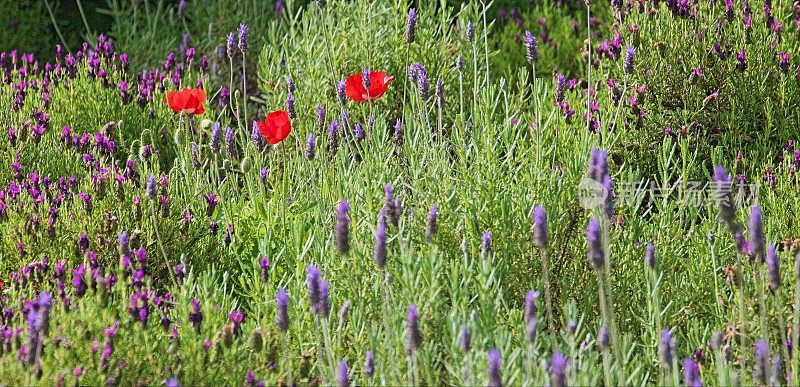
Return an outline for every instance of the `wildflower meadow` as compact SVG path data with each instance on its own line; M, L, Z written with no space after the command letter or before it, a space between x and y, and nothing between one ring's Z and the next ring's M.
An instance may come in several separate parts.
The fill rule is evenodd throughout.
M0 385L250 385L407 385L568 386L572 385L761 386L800 385L800 357L794 347L800 338L800 60L800 5L783 0L494 0L449 1L373 0L159 0L88 2L43 0L8 6L8 37L0 37L0 352ZM74 25L58 17L72 2L77 8Z

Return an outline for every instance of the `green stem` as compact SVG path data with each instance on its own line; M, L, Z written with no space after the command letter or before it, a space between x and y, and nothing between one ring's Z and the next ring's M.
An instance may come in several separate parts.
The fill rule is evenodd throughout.
M77 5L86 30L87 36L92 34L91 30L88 23L85 13L83 9L81 0L76 0Z
M67 52L71 51L56 21L52 10L49 1L45 0L44 2L54 28L64 48Z

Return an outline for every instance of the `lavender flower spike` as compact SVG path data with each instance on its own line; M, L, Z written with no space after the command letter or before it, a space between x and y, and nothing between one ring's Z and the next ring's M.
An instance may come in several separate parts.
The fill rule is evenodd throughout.
M348 214L350 209L349 202L343 199L339 202L337 213L336 222L334 230L335 242L337 250L340 254L347 254L350 249L349 237L350 219Z
M313 133L309 133L307 137L305 155L308 160L313 160L315 157L315 137Z
M415 40L416 25L417 21L417 16L415 8L411 8L408 13L406 28L404 37L407 43L410 44L414 42Z
M290 320L288 314L289 298L285 288L279 288L276 298L276 324L279 330L284 332L288 330Z
M604 267L605 257L602 244L600 222L595 218L591 218L588 224L586 236L587 238L588 260L594 270L600 270Z
M555 352L552 356L550 363L549 369L550 375L550 387L564 387L566 384L566 370L568 366L568 361L564 354L560 352Z
M625 58L623 62L623 68L625 73L629 75L634 72L634 62L635 48L632 46L628 46L626 49L626 54Z
M466 324L462 326L461 331L459 337L459 346L463 353L467 353L471 350L471 334Z
M487 230L483 232L482 239L482 252L487 255L491 253L492 251L492 247L491 232Z
M501 354L497 348L494 348L489 351L488 360L487 371L489 379L487 382L487 386L492 387L499 387L503 386L501 373L502 363Z
M382 269L385 268L387 256L387 227L385 210L381 208L378 218L377 228L375 234L375 244L373 258L378 267Z
M530 31L525 31L524 43L526 50L526 58L530 65L538 62L539 58L538 47L536 39Z
M754 378L758 381L760 385L767 385L768 381L768 375L769 347L767 341L762 338L757 341L755 348L755 355Z
M647 267L651 270L655 268L656 261L655 258L655 248L652 242L648 242L645 249L645 256L644 260Z
M373 377L374 373L374 357L373 352L368 350L365 355L365 360L364 371L367 377L371 379Z
M347 364L345 360L341 360L339 364L337 376L337 386L342 387L350 387L350 381L349 370Z
M311 307L312 313L317 313L318 308L320 303L320 281L322 273L318 267L312 264L309 264L306 269L307 281L308 295L309 303Z
M699 367L695 361L690 358L685 358L683 363L684 382L687 387L702 387L702 382L700 378L700 371Z
M546 248L548 244L547 213L543 206L537 204L534 207L532 214L532 233L534 245L539 248Z
M774 244L767 246L766 261L768 282L770 290L774 293L779 288L781 284L780 269L780 259L776 252L776 248Z
M416 305L413 304L408 307L406 319L407 339L405 349L406 354L410 356L421 344L422 340L422 336L419 325L419 314Z
M429 210L425 237L427 242L432 242L433 238L438 230L438 205L432 205Z
M749 224L749 236L753 249L753 253L762 259L764 259L766 248L766 242L763 229L762 211L759 205L754 205L751 210L748 226Z
M661 333L661 339L659 347L659 352L662 363L667 369L671 369L675 353L676 343L673 337L671 330L665 328Z

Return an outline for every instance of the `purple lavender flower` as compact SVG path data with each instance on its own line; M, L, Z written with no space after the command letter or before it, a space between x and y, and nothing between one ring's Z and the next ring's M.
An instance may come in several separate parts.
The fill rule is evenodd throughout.
M671 369L675 354L676 342L674 338L670 329L664 329L661 333L661 339L659 345L659 352L661 361L664 367L668 369Z
M780 355L775 355L772 360L771 379L772 382L771 385L776 386L781 386L786 384L784 377L785 373L782 360Z
M783 51L778 54L778 67L781 71L786 72L788 71L790 64L790 57L788 53L784 51Z
M288 330L290 320L288 314L289 298L285 288L279 288L276 298L276 324L279 330L284 332Z
M462 72L464 68L465 64L463 55L459 53L460 54L456 57L455 66L457 70L457 71Z
M555 101L558 105L564 101L565 85L565 77L562 73L558 73L556 77L556 83L554 95L555 97Z
M492 244L491 231L487 230L483 232L482 237L481 251L486 255L488 255L492 253Z
M290 118L294 120L295 119L297 118L295 107L295 100L292 92L288 92L287 99L285 104L287 112L289 113Z
M408 13L405 34L404 36L407 43L410 44L415 41L416 30L417 16L415 8L411 8Z
M147 291L137 291L131 294L129 311L134 321L140 321L145 327L147 324L149 313L149 295Z
M623 61L623 69L627 75L633 74L634 70L634 62L635 48L632 46L628 46L626 49L626 55Z
M31 304L26 316L26 320L28 331L28 347L29 349L28 364L31 365L36 361L36 356L40 351L40 345L42 345L43 334L46 334L49 324L50 311L52 304L52 296L47 292L42 292Z
M326 114L326 111L324 107L320 105L318 105L316 109L318 122L318 131L321 131L320 132L324 130Z
M178 14L181 19L184 19L186 15L187 6L188 6L187 0L181 0L179 3L178 10Z
M219 151L220 149L221 138L222 134L219 122L216 122L212 124L210 140L210 146L211 150L215 153Z
M566 370L568 366L568 361L564 354L560 352L555 352L552 356L549 367L550 377L550 387L564 387L566 384Z
M683 366L684 382L687 387L702 387L702 382L700 378L700 370L698 365L692 358L686 357L683 362Z
M467 24L465 34L467 39L470 43L474 43L475 41L475 27L474 23L470 20Z
M340 387L350 387L350 381L349 370L347 364L345 360L341 360L339 364L337 375L337 385Z
M600 270L604 267L605 257L602 244L600 222L595 218L591 218L588 224L586 236L587 240L588 258L589 262L594 270Z
M315 157L315 137L313 133L309 133L307 137L305 153L305 157L309 160L313 160Z
M191 310L188 317L192 325L195 329L199 330L201 324L203 319L203 314L201 310L200 303L198 299L193 299L191 302Z
M374 357L373 352L368 350L365 355L365 360L364 371L367 377L367 378L371 379L373 377L374 373Z
M598 345L603 349L607 349L610 345L610 338L609 333L607 329L604 325L601 325L598 331L597 340Z
M547 216L545 208L538 204L534 206L532 214L532 232L534 245L539 248L546 248L549 242L547 224Z
M769 287L774 294L781 285L780 268L780 259L776 252L775 244L772 244L767 247L766 257L767 275Z
M526 58L529 64L535 64L539 59L539 55L538 50L537 41L533 34L529 31L525 31L524 44L526 51Z
M319 287L319 296L320 300L318 310L320 316L324 318L328 318L329 317L331 305L330 306L329 286L329 282L326 280L321 280Z
M433 238L438 230L438 205L431 205L430 209L428 214L426 232L425 237L427 242L432 242Z
M320 282L322 273L318 267L310 263L306 268L307 282L309 304L310 304L312 313L317 314L320 302Z
M395 142L398 146L403 144L404 137L403 124L402 119L398 118L395 125L393 129L394 129L393 137Z
M749 235L753 250L753 253L762 260L764 259L766 247L766 243L763 228L762 212L760 206L756 204L752 207L748 224L749 226Z
M337 121L333 121L330 123L329 130L328 149L331 154L336 153L338 148L339 140L338 142L339 136L339 124Z
M206 202L206 215L208 216L212 216L215 209L219 202L219 199L215 194L211 193L207 193L203 195Z
M466 324L462 325L459 337L459 347L463 353L468 353L471 349L471 335L469 330Z
M238 46L239 50L243 53L247 52L248 48L248 44L249 28L246 24L240 24L238 31Z
M260 169L259 174L260 179L262 183L262 184L266 184L267 179L269 176L269 169L268 167L264 167Z
M535 317L528 320L525 325L525 338L529 344L534 345L536 341L536 336L538 328L538 318Z
M79 266L72 270L73 275L72 284L75 288L75 292L76 296L81 297L84 295L88 287L84 279L84 276L86 272L85 264L81 263Z
M152 199L155 198L156 194L156 180L154 176L150 175L147 179L146 183L146 187L145 194L147 197Z
M655 268L656 261L655 258L655 248L652 242L648 242L645 249L645 255L644 260L647 267L651 270Z
M419 348L423 340L419 325L419 314L416 305L413 304L408 307L406 319L406 343L405 350L406 354L410 356L415 350Z
M225 129L225 140L226 150L229 157L234 157L236 149L235 148L235 142L234 131L230 126Z
M416 81L419 91L420 98L423 100L427 100L429 98L430 94L429 79L427 75L426 71L423 65L417 62L415 71L416 77Z
M492 348L489 352L488 356L488 360L487 371L489 380L487 382L487 387L499 387L503 386L501 373L502 363L501 354L497 348Z
M350 219L348 214L350 209L349 202L343 199L339 203L338 207L335 227L334 229L335 243L337 250L340 254L347 254L350 249L349 235Z
M713 181L715 190L714 191L716 201L719 208L719 216L724 222L729 224L733 222L735 217L735 203L732 194L732 177L726 173L725 168L721 165L717 165L714 169Z
M262 256L259 261L259 264L260 272L262 280L266 282L268 278L269 274L270 264L269 258L266 256Z
M385 268L387 256L387 229L385 210L381 209L379 213L377 227L375 234L375 244L373 258L378 267L382 269Z
M345 80L340 80L337 84L337 94L338 100L340 104L344 105L347 100L346 97L345 88L346 84Z
M736 55L736 59L737 63L736 65L737 69L741 71L745 71L747 67L747 58L746 51L747 50L743 49L742 50L737 52Z

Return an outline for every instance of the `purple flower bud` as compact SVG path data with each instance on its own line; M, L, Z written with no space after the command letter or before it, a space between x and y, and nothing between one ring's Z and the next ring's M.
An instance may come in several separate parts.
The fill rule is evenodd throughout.
M154 176L151 175L147 178L145 194L148 198L154 199L156 195L156 180Z
M313 133L309 133L307 137L305 153L305 157L309 160L313 160L315 157L315 137Z
M373 377L374 373L374 357L373 352L368 350L365 355L365 360L364 371L367 377L371 379Z
M288 92L287 99L285 104L287 112L288 112L291 119L296 119L297 117L295 107L295 100L292 92Z
M321 280L319 287L319 296L320 300L318 310L320 316L326 318L329 316L330 312L329 282L326 280Z
M526 58L530 65L538 62L539 58L537 43L536 39L530 31L525 31L524 43L526 51Z
M467 39L470 43L474 43L475 39L475 27L473 22L472 21L468 21L466 28L466 32L465 34Z
M560 73L556 76L555 97L555 102L560 103L564 101L565 85L565 79L564 74Z
M700 370L698 365L693 359L686 357L683 362L683 366L684 382L687 387L702 387L702 383L700 379Z
M537 204L534 207L532 214L532 227L533 241L535 246L541 248L546 248L549 242L547 224L547 215L543 206Z
M749 227L749 232L750 242L752 243L753 253L763 260L765 255L766 243L763 229L762 212L759 205L754 205L751 210L749 221L748 223Z
M381 208L378 218L377 228L375 234L375 244L373 258L378 267L382 269L385 268L387 256L387 230L385 210Z
M626 74L633 74L634 70L634 60L635 48L632 46L628 46L626 49L626 55L623 61L623 68Z
M780 269L780 259L776 252L775 244L772 244L767 247L766 257L767 275L769 287L773 293L777 291L781 284Z
M368 92L370 89L371 84L370 77L370 69L365 67L362 74L362 82L364 86L364 87Z
M240 24L238 31L238 46L239 50L243 53L247 52L248 48L248 40L249 30L248 26L244 24Z
M492 253L492 247L491 232L487 230L483 232L482 237L482 243L481 248L482 252L486 255L488 255Z
M310 263L306 268L307 281L308 295L309 303L311 307L312 313L317 313L320 302L320 282L322 273L318 267Z
M339 202L334 232L336 249L341 254L347 254L350 249L349 235L350 221L349 215L348 215L350 208L348 201L343 199Z
M588 224L586 236L587 238L588 260L594 270L601 270L604 266L605 258L602 244L600 222L595 218L591 218Z
M610 345L610 337L607 328L603 325L601 325L598 332L597 341L599 345L602 349L607 349Z
M550 387L564 387L566 384L566 370L568 366L568 361L564 354L560 352L555 352L552 356L549 367L550 377Z
M489 352L488 357L488 361L487 370L488 376L487 387L499 387L503 386L501 373L502 363L501 354L497 348L493 348Z
M269 275L270 263L268 257L264 256L262 257L261 257L259 261L259 265L261 277L263 281L267 281Z
M191 310L189 314L189 320L195 329L199 329L203 319L203 314L200 307L200 303L198 299L193 299L191 302Z
M661 361L663 366L668 369L671 369L675 353L676 346L676 342L674 338L670 329L664 329L661 333L661 338L659 346L659 352Z
M285 288L279 288L276 298L276 324L279 330L284 332L288 330L289 324L288 308L289 304L289 298Z
M216 122L212 124L210 140L210 147L213 153L219 152L220 148L222 134L219 122Z
M340 387L349 387L350 385L349 369L345 360L341 360L339 364L337 375L337 385Z
M443 82L442 78L438 78L436 84L435 93L437 105L438 108L444 110L445 101L444 96Z
M404 36L407 43L410 44L415 41L416 29L417 16L415 8L411 8L408 13L405 34Z
M326 114L326 111L324 107L320 105L318 105L316 109L318 121L318 129L321 133L324 130Z
M460 54L456 57L455 66L457 70L457 71L462 72L464 68L465 64L463 55L459 53Z
M338 100L340 104L344 105L347 100L346 98L345 89L346 84L345 80L340 80L337 84L337 94Z
M227 154L231 157L235 156L235 141L234 132L232 128L231 127L227 127L225 131L225 142Z
M466 324L462 325L459 337L459 347L463 353L468 353L471 349L471 334Z
M419 325L419 314L416 305L413 304L408 307L406 319L406 343L405 350L406 354L410 356L421 344L423 340Z
M524 320L526 323L533 319L537 318L537 308L536 301L539 296L539 292L531 290L526 293L523 314Z
M436 234L438 230L438 205L432 205L429 210L427 222L426 233L425 237L427 242L432 242L433 238Z
M652 242L648 242L645 249L645 255L644 260L647 267L651 270L655 268L656 261L655 258L655 248Z

